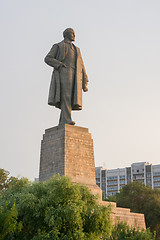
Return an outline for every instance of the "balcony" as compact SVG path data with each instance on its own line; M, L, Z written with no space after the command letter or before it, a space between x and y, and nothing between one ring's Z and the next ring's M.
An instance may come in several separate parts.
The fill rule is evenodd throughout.
M137 174L135 175L133 175L133 180L141 180L142 179L143 181L144 177L144 174L139 174L141 175Z

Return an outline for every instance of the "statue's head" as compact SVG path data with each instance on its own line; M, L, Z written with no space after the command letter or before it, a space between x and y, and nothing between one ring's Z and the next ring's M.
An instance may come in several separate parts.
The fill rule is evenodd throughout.
M63 33L63 37L66 38L67 38L71 41L75 41L75 33L73 29L71 28L67 28Z

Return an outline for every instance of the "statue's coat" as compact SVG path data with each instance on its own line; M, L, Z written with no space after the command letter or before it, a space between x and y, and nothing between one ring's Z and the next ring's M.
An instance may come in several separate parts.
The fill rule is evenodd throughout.
M50 51L45 58L46 63L54 68L52 75L49 93L48 104L54 106L58 108L61 108L61 97L60 78L64 77L65 79L65 75L62 75L60 71L58 69L61 64L64 60L66 55L67 55L68 50L67 46L64 41L61 42L53 45L53 46ZM75 78L73 94L72 99L72 110L81 110L82 108L82 89L87 86L88 79L83 62L80 51L80 49L74 45L73 45L76 51L76 57L75 74Z

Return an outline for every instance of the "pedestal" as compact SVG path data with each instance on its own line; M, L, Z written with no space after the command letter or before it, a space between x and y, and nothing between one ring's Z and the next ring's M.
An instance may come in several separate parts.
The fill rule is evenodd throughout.
M90 133L89 133L87 128L83 128L66 124L61 126L51 128L46 130L41 144L40 170L39 176L39 180L42 181L46 180L50 178L56 174L65 175L71 177L73 183L78 183L86 185L90 188L93 194L98 194L101 199L102 194L102 190L96 185L95 174L94 151L93 145L93 141Z
M39 178L40 181L44 181L48 179L57 174L64 175L71 177L73 183L79 183L88 186L94 195L98 195L99 199L99 203L106 206L111 203L112 207L112 212L111 217L114 223L120 221L127 222L128 225L131 226L139 227L140 229L145 228L145 222L143 214L133 213L130 212L130 209L116 207L116 203L102 201L102 190L96 185L95 174L94 152L93 143L92 137L87 128L85 128L64 124L66 125L54 127L46 130L41 143L40 167Z

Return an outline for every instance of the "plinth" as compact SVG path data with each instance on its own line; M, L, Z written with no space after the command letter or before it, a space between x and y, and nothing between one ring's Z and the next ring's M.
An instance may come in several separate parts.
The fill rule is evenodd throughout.
M51 128L45 130L41 144L40 168L39 177L39 181L44 181L50 178L54 175L58 174L67 176L71 177L73 183L79 183L88 186L94 195L98 195L99 199L99 203L105 206L111 203L112 207L112 212L111 217L114 223L119 221L126 222L130 226L140 227L140 229L145 228L145 222L143 214L135 213L130 212L130 209L116 207L116 203L102 201L102 190L96 185L95 174L94 152L93 143L92 137L87 128L85 128L64 124L64 125Z
M102 194L101 189L96 185L95 174L94 151L93 144L93 140L90 133L89 133L87 128L80 127L64 124L65 125L55 127L45 130L45 134L43 135L43 139L41 143L40 170L39 179L41 181L46 180L57 174L63 175L71 177L73 183L78 183L86 185L90 188L93 194L98 194L100 198Z

